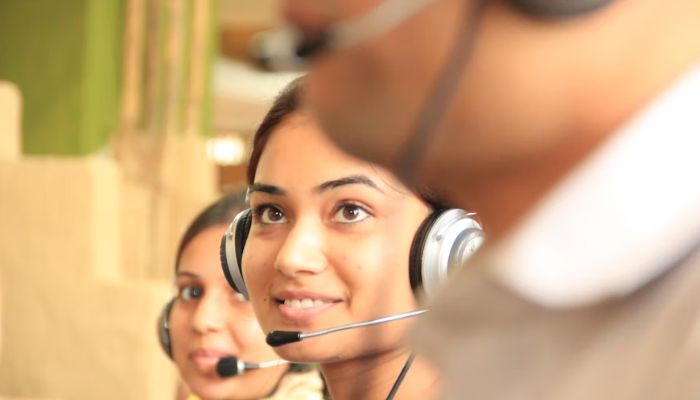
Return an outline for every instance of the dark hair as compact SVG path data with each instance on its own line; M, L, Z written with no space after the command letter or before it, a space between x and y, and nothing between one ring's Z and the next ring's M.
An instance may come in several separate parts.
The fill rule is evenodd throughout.
M271 134L287 116L299 110L300 104L300 93L303 88L305 80L305 76L301 76L288 84L275 99L272 106L266 115L255 133L253 141L252 149L246 173L247 184L250 185L254 183L255 176L261 155ZM412 187L413 193L425 201L432 209L437 210L449 208L448 203L442 194L427 186Z
M263 120L254 135L253 144L247 170L247 184L251 185L254 181L255 176L260 158L263 150L272 132L282 121L286 117L299 109L299 95L306 77L302 76L289 83L280 93L274 101L272 106L265 116Z
M176 254L175 265L175 270L177 271L184 248L201 232L213 226L229 223L235 216L239 212L247 207L245 199L246 191L240 191L225 196L210 205L199 214L190 224L182 237Z

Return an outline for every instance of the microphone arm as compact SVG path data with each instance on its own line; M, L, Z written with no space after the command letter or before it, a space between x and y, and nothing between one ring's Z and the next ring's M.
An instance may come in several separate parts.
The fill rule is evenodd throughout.
M245 369L252 369L267 368L276 366L288 363L288 361L283 359L278 359L276 360L270 360L258 363L245 363Z
M222 377L230 377L242 374L248 370L273 367L288 363L288 361L281 359L271 360L258 363L253 363L245 362L235 357L224 357L219 360L216 367L217 374Z
M330 328L313 332L287 331L271 331L266 338L266 342L271 346L276 347L314 337L321 336L332 333L345 330L359 328L398 320L417 316L428 311L426 310L417 310L414 311L398 314L362 322L351 323Z

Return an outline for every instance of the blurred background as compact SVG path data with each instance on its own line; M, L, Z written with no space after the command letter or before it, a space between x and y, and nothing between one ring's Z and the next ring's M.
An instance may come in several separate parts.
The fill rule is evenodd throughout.
M220 195L243 185L250 137L276 93L295 75L260 72L247 57L246 43L251 34L278 24L275 0L0 0L0 399L173 399L177 381L176 370L157 345L156 319L166 301L175 293L171 282L176 245L186 225L201 208Z

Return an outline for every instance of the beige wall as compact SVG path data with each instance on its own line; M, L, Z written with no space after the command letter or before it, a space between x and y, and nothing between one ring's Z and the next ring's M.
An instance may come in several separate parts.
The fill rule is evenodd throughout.
M0 240L0 399L11 398L90 400L95 399L173 399L176 379L175 369L157 345L155 319L173 290L169 281L172 255L181 231L192 216L215 195L214 169L200 152L201 139L191 138L174 139L165 149L161 183L156 187L127 180L118 163L106 156L76 157L21 157L19 153L19 98L15 90L0 82Z
M20 113L21 102L19 92L15 86L8 82L0 81L0 160L15 160L19 157L20 151Z
M217 196L217 183L215 166L206 158L204 139L196 135L169 135L163 144L164 150L159 165L160 172L156 174L156 185L141 180L124 177L120 192L121 200L121 244L122 270L127 278L171 280L173 269L174 253L181 235L192 218L205 206Z
M281 23L281 19L278 12L279 0L257 0L253 1L247 0L219 0L218 3L220 8L218 13L221 23L228 24L251 26L256 26L261 25L268 26Z
M3 356L0 362L0 393L7 395L72 399L166 399L174 381L172 367L158 349L154 332L155 318L172 290L166 282L126 280L120 270L119 235L120 230L119 203L120 180L115 165L98 158L74 159L57 159L41 158L0 163L0 186L6 191L0 200L0 262L3 278Z
M13 161L18 159L20 155L20 113L21 101L19 92L15 85L8 82L0 81L0 162L5 161ZM3 288L3 269L0 264L0 362L2 359L3 333L4 329L3 322L3 299L4 295Z

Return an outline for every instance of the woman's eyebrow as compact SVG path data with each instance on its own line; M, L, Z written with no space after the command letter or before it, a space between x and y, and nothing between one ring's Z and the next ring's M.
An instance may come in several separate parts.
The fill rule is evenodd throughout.
M322 183L316 187L315 191L320 192L337 188L338 187L347 185L358 184L365 185L374 189L380 192L380 193L384 193L375 182L368 177L364 175L353 175L345 177L328 181Z
M261 192L273 195L284 195L287 193L279 187L273 185L261 183L254 183L248 187L248 194L255 192Z
M198 277L198 275L192 272L188 271L182 271L178 270L176 274L176 278L183 277L199 278Z

